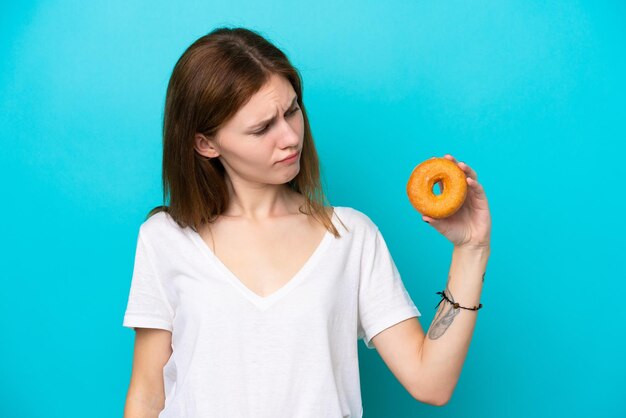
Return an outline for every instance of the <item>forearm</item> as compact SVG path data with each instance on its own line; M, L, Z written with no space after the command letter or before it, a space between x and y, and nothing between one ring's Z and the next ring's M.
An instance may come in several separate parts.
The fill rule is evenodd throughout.
M157 418L159 414L163 409L163 404L162 400L156 398L134 394L128 394L124 410L124 418Z
M434 393L441 393L450 398L458 381L461 371L470 343L477 317L478 311L456 308L446 300L442 300L438 310L425 338L421 353L421 360L429 385ZM455 247L452 254L452 259L445 294L452 301L464 307L473 307L479 305L487 262L489 257L490 249L468 249Z

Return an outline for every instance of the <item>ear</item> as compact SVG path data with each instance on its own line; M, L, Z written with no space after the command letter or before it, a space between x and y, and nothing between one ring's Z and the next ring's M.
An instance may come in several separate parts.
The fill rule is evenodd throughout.
M217 158L220 154L217 148L213 139L208 137L201 133L197 133L194 138L195 144L195 150L201 155L208 158Z

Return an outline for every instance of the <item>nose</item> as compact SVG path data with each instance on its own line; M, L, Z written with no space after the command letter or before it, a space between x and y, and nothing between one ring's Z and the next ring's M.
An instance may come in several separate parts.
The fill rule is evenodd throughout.
M279 144L281 148L299 148L300 140L300 134L288 121L284 120L282 124L283 128L280 136L279 137Z

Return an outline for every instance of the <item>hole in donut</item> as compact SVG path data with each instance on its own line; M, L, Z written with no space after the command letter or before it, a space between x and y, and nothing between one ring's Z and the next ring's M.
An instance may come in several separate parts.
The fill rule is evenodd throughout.
M435 183L433 187L433 192L435 195L439 195L443 193L443 185L442 181L439 181Z

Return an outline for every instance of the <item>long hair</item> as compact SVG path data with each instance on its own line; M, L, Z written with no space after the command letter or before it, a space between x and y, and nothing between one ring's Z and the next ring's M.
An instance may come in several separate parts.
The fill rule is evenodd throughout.
M300 206L299 212L312 216L320 222L336 237L341 236L325 209L326 198L320 180L319 161L303 100L302 83L299 72L289 61L284 53L258 33L249 29L220 27L194 41L177 61L167 87L163 123L163 159L162 163L163 205L151 209L146 219L160 211L166 212L183 228L189 226L196 231L203 223L213 223L229 206L229 195L225 179L226 171L218 158L208 159L195 151L195 133L201 133L210 138L214 137L221 126L227 121L258 91L267 83L273 74L281 76L288 80L297 94L297 100L304 118L304 140L300 159L300 171L287 185L305 197L304 212Z

